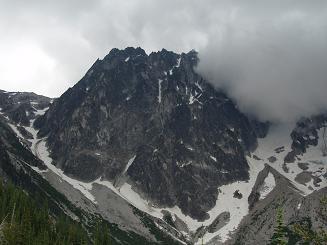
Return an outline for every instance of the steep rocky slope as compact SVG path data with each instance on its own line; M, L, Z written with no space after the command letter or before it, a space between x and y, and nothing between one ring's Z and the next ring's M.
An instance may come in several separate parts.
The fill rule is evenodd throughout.
M55 101L46 114L35 123L40 128L39 137L46 136L49 149L57 167L61 168L66 174L83 181L92 181L100 178L108 180L118 188L127 182L144 198L161 207L180 207L183 213L200 220L207 218L206 212L214 206L217 199L219 186L239 180L247 180L249 167L244 156L246 152L256 147L256 134L247 117L239 112L235 104L221 92L217 91L194 71L194 67L197 63L197 56L194 51L180 55L164 50L148 55L141 49L128 48L124 50L113 49L103 60L97 60L84 77Z
M224 244L269 244L271 238L274 232L274 229L276 225L277 211L278 207L281 207L283 211L283 221L287 229L287 237L289 244L296 244L302 239L294 232L293 225L296 224L307 224L311 230L318 231L326 228L327 220L327 214L325 208L321 203L321 199L325 196L327 196L327 187L321 189L306 196L301 195L301 194L290 181L273 169L269 167L268 170L273 174L276 181L276 186L264 200L255 203L252 208L250 213L243 220L233 238ZM219 240L210 242L210 244L220 244ZM254 193L259 189L254 189Z
M138 211L127 202L111 193L96 186L95 189L99 189L98 194L99 205L96 206L78 190L77 190L62 178L48 168L44 160L37 154L37 146L41 139L36 138L37 131L33 127L33 123L36 117L40 116L47 108L50 104L37 105L34 98L29 98L34 102L33 107L35 106L40 109L34 111L35 115L29 118L29 126L25 126L10 119L6 111L0 113L0 180L6 183L9 182L21 187L25 192L33 198L46 200L49 207L50 215L55 216L67 216L74 220L79 222L84 228L86 234L91 235L98 220L103 220L109 227L112 244L155 244L159 243L174 244L180 244L177 240L171 237L170 233L162 231L158 228L152 218L148 215ZM110 196L115 205L116 209L108 207L108 202ZM19 132L23 130L27 131L32 137L27 137ZM9 94L13 94L9 92L2 91L2 93ZM101 198L106 199L101 204ZM29 104L28 99L24 102ZM24 103L18 99L17 102ZM21 96L25 93L19 93Z

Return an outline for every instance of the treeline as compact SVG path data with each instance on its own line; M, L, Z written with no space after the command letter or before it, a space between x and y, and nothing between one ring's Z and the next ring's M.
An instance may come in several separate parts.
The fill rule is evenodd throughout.
M49 244L72 245L87 244L104 245L111 244L110 240L109 231L106 225L101 221L97 221L91 236L88 236L87 233L80 224L74 221L69 217L67 215L63 214L58 217L50 213L46 200L36 197L30 198L22 189L10 184L3 185L0 179L0 244L15 245L25 244L29 245L40 244L44 245Z
M270 241L270 245L277 245L298 244L302 244L327 245L327 229L321 229L317 231L312 230L312 226L310 218L305 219L300 222L292 224L288 227L284 224L283 215L284 210L280 207L278 207L277 212L276 223L274 229L274 233ZM324 220L327 220L327 196L323 196L320 201L320 209L319 211Z

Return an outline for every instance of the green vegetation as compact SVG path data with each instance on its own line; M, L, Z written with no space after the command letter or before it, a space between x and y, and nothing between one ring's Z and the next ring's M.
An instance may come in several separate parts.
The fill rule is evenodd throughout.
M47 203L43 199L35 200L30 197L22 190L10 184L4 186L0 180L0 219L1 223L0 228L0 243L9 245L14 244L74 244L89 244L89 239L85 231L78 223L73 221L68 216L63 215L56 217L50 215Z
M298 223L293 225L293 232L299 237L302 242L302 244L311 244L320 245L327 244L327 230L322 228L321 229L317 231L313 231L311 228L311 222L305 222L304 224L300 224ZM327 217L327 196L325 196L321 198L320 203L320 208L319 212L325 221Z
M150 242L145 238L133 232L127 232L120 229L116 224L112 224L96 216L89 217L88 221L88 233L85 228L86 228L63 213L59 215L55 215L51 210L45 198L35 195L33 198L20 188L10 184L3 185L0 179L0 244L9 245L45 245L49 244L62 245L79 245L90 244L101 245L126 244L140 245L149 244L158 244L155 242ZM145 224L160 242L164 244L180 244L168 236L155 227L154 223L146 217L141 218Z
M287 238L286 240L287 233L286 228L284 224L283 217L283 209L280 207L278 207L277 210L277 216L276 223L277 223L275 227L273 236L271 240L271 245L286 245L287 243Z
M171 237L166 233L159 229L158 228L153 220L148 217L147 214L143 213L135 208L133 210L136 215L140 217L141 220L145 227L147 227L152 235L154 235L156 239L160 244L179 245L180 243ZM141 243L133 243L133 245L136 244L157 244L159 243L151 242L153 243L146 242L148 243L143 243L139 242Z
M104 220L100 215L88 212L79 208L70 202L63 194L59 192L37 173L29 167L30 164L36 166L38 161L31 152L24 148L9 127L2 122L0 117L0 169L1 175L6 177L14 185L1 186L0 203L0 245L5 244L97 244L105 245L126 244L140 245L151 244L179 244L171 237L157 227L151 219L144 217L144 225L158 240L158 242L150 241L145 237L132 231L124 230L118 225ZM28 225L22 219L23 213L28 209L27 219L31 220ZM31 227L32 231L25 235L23 227ZM75 222L65 213L68 213L77 218L79 223ZM41 240L41 236L46 236L49 241ZM25 236L32 236L32 240L26 239ZM12 156L15 157L15 163L17 166L14 165ZM139 211L139 216L145 215Z
M95 227L94 234L94 245L106 245L111 244L111 239L109 235L109 229L106 223L102 220L98 220Z
M288 244L292 245L295 244L299 244L310 245L308 244L320 245L327 244L327 230L323 227L319 229L313 229L311 219L308 217L298 221L290 224L286 227L283 222L283 210L279 207L277 210L277 217L275 229L273 236L271 240L271 244L280 245ZM318 211L323 220L327 220L327 196L323 196L320 201L320 206Z
M308 224L294 224L293 229L294 233L298 235L300 237L300 241L302 241L302 244L313 244L320 245L327 244L327 233L326 231L321 229L322 230L314 231L312 230L310 225Z

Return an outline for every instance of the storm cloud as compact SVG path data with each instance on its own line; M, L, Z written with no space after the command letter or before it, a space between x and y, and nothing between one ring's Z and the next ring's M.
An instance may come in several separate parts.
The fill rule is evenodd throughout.
M0 0L0 89L33 91L50 96L58 96L79 80L94 61L106 55L112 47L123 48L130 46L139 46L150 52L164 48L179 52L186 52L192 49L199 51L200 62L197 70L217 87L225 90L237 103L240 109L265 120L284 121L291 121L303 115L310 115L318 112L327 107L327 80L327 1L283 0L260 1L174 0L159 1L147 0L95 0L91 1L83 0L33 0L29 1L17 0Z

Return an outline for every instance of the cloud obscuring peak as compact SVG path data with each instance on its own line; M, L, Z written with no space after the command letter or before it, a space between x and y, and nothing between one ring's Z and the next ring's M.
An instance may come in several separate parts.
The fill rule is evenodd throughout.
M289 5L275 9L273 5L271 12L262 8L261 11L247 7L237 9L230 21L217 32L212 32L208 39L208 44L200 53L200 63L198 70L213 83L216 87L225 89L229 95L236 101L241 109L245 112L253 114L264 120L281 121L293 121L302 116L309 116L327 108L327 9L309 8L304 3L299 6Z

